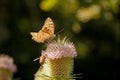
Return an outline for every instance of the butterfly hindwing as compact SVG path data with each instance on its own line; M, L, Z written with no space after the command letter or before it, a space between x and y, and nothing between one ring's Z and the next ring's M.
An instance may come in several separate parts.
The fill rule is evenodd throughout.
M52 35L48 35L50 34L44 32L41 30L37 35L38 41L36 42L42 42L42 43L49 39L51 36Z

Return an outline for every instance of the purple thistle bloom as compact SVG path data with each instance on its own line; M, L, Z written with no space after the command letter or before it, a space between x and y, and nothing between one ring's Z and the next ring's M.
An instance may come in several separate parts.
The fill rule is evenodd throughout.
M62 44L58 42L54 42L50 43L47 44L47 49L44 51L42 51L42 54L45 54L47 58L54 59L65 57L69 57L73 58L77 56L77 55L74 44L71 42L71 43L67 41L64 40L64 43Z
M10 57L4 54L3 54L1 55L0 56L0 67L1 69L5 69L11 71L12 72L16 72L17 69L15 63L14 65L14 61L13 58Z

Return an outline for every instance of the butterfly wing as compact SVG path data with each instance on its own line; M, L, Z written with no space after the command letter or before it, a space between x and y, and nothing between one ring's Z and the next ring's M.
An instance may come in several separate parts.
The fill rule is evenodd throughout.
M40 33L34 32L29 33L32 35L32 39L37 42L39 43L43 43L44 42L51 37L50 36L50 35L43 32L42 31L41 29L39 32Z
M37 34L39 33L35 32L30 32L31 36L32 34L32 39L36 41L37 39Z
M41 43L45 42L45 41L50 39L50 38L54 37L54 24L51 18L48 17L45 21L45 22L42 29L38 32L31 32L30 34L32 35L32 39L37 42Z
M55 35L54 34L54 23L51 18L48 17L45 21L45 22L43 26L42 31L50 35L51 36Z

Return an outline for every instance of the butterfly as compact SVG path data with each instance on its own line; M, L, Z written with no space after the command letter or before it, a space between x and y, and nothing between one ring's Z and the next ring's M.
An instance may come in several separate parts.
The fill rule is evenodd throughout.
M45 21L43 26L41 30L38 31L40 32L31 32L30 34L32 35L32 39L37 42L39 43L43 43L48 41L54 38L55 37L54 30L54 23L50 17L48 17Z

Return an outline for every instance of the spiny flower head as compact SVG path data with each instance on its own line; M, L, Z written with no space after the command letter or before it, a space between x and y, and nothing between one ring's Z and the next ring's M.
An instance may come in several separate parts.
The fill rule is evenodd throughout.
M13 58L8 56L9 55L1 54L0 57L0 69L5 69L12 72L16 72L17 69L15 63L14 65L14 61Z
M45 51L42 51L42 56L45 56L39 59L43 59L41 60L44 61L42 65L36 73L35 76L35 80L73 80L72 77L72 75L71 75L73 71L73 60L74 60L73 58L77 56L77 55L74 44L67 39L66 37L62 39L61 40L59 36L56 41L52 41L48 43L47 42L47 47Z
M56 59L64 57L69 57L73 58L77 56L77 55L74 44L72 42L68 41L68 40L65 36L65 38L61 40L58 36L58 40L47 44L47 49L44 51L42 51L42 54L45 54L47 58L54 59Z

